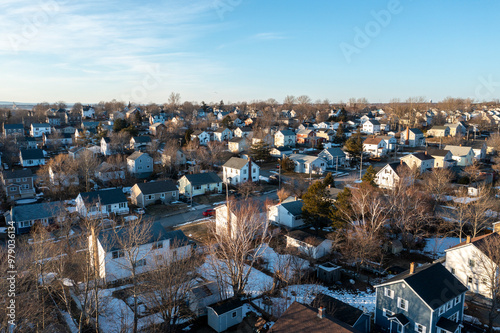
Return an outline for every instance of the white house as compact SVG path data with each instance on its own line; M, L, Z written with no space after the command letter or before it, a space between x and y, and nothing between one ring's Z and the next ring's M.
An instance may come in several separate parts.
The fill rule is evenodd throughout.
M47 123L32 123L30 129L30 135L33 137L42 137L44 133L45 134L51 134L51 125Z
M274 134L274 146L277 147L295 147L296 143L296 133L291 130L280 130Z
M318 154L318 157L321 158L326 161L329 167L342 166L345 164L346 159L346 155L343 150L337 147L333 147L335 148L329 148L325 149Z
M96 168L95 173L96 178L97 178L103 182L113 181L114 180L125 179L125 169L124 165L123 167L113 164L110 164L106 162L103 162Z
M87 105L81 107L81 114L82 118L94 118L95 114L95 112L94 108L89 105Z
M415 128L411 128L411 130L408 126L405 131L401 131L400 136L400 144L408 146L413 147L423 146L425 144L425 140L423 132L419 129Z
M457 162L457 166L468 166L473 164L474 162L475 154L472 148L470 147L462 146L446 145L443 149L448 150L453 154L452 159L456 161Z
M243 127L239 127L234 130L234 136L237 137L246 137L250 139L253 137L253 131L250 127L244 126Z
M434 168L448 168L456 164L456 163L453 159L453 155L449 150L439 149L435 149L429 148L426 153L434 158Z
M20 162L23 167L32 167L41 165L45 165L45 159L43 151L40 149L29 149L25 150L24 149L20 150Z
M181 230L167 232L158 221L151 226L147 240L132 251L127 251L121 247L114 239L118 238L127 233L127 227L105 229L99 233L95 239L90 235L88 240L89 252L91 255L91 264L96 267L100 278L104 279L107 283L131 277L132 264L136 268L136 273L141 274L158 268L159 263L166 263L176 260L186 258L189 254L191 250L191 244L188 239ZM93 254L97 252L97 256Z
M208 193L222 193L222 181L216 173L212 172L207 173L191 174L185 175L180 178L178 182L179 186L179 193L183 194L189 197L193 196L202 195Z
M314 156L307 155L301 154L291 154L289 157L295 164L294 172L299 173L303 173L310 174L308 173L319 174L323 174L326 169L327 163L324 159Z
M78 195L76 199L76 210L80 215L85 216L94 217L107 216L110 214L125 214L129 213L129 209L127 199L121 189L105 189L91 192L83 192Z
M191 134L191 140L198 140L200 145L202 145L206 146L211 140L209 132L198 130Z
M372 119L368 120L363 123L362 130L363 133L372 134L376 134L380 132L380 124L378 120L377 120Z
M384 139L380 138L367 138L363 143L363 151L369 153L370 156L375 157L380 157L385 155L387 151L386 141Z
M487 277L495 270L497 280L499 276L499 271L496 263L494 263L488 253L493 253L487 248L500 242L500 235L496 232L489 234L472 238L468 235L465 241L446 250L445 251L446 258L445 267L461 282L468 287L471 292L481 295L487 299L491 299L491 288L490 290L491 280Z
M382 139L386 142L386 146L388 151L394 151L396 148L397 143L397 139L393 136L387 135L383 135L385 136L377 136L377 138L381 138Z
M101 152L103 155L108 156L112 155L114 153L111 148L111 141L109 137L102 137L100 142Z
M214 140L217 141L221 142L229 140L233 138L233 133L229 128L225 127L221 127L214 131Z
M400 180L402 168L408 167L402 161L399 163L392 163L388 164L381 169L376 175L374 180L377 185L382 188L386 188L391 189L395 187Z
M237 298L232 298L234 299L229 299L210 306L207 309L208 321L208 325L212 328L217 332L224 332L230 327L234 326L242 322L244 317L243 310L244 304Z
M426 152L419 152L417 153L409 154L401 158L402 161L412 169L416 169L421 173L426 172L424 171L431 170L434 166L434 158Z
M318 259L328 254L332 251L333 241L326 239L313 235L300 230L294 230L289 233L286 237L287 241L287 247L295 248L299 251L308 256L314 259Z
M255 163L248 159L232 157L223 165L223 183L231 183L232 185L236 185L248 181L252 181L254 182L259 180L260 171L260 167Z
M276 224L284 226L288 228L293 229L304 225L304 222L302 218L302 211L303 201L297 199L293 197L289 197L281 203L277 205L271 206L268 209L268 220Z
M239 153L247 149L248 149L249 145L248 141L246 137L234 137L228 141L228 150L233 153Z

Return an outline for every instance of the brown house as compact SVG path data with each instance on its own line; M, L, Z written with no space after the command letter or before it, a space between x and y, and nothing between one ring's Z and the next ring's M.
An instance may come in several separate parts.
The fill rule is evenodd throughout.
M2 183L8 200L11 201L20 199L33 198L35 197L35 190L33 184L33 177L31 169L21 169L23 170L4 171L2 174Z

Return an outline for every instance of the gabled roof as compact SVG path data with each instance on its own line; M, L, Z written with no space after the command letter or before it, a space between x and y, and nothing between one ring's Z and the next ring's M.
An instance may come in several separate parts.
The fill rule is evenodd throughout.
M222 133L227 130L231 131L226 127L221 127L216 130L214 131L217 133Z
M19 170L3 171L3 179L7 179L24 178L31 177L33 176L32 173L31 169L21 169Z
M484 235L472 238L471 237L470 243L467 243L467 240L464 241L445 250L445 251L449 251L449 250L458 248L464 246L468 244L474 244L479 250L486 243L486 239L495 237L496 238L500 238L500 236L498 233L494 232L489 234Z
M300 216L302 213L303 201L301 200L297 200L295 201L291 201L282 203L281 206L294 216Z
M162 181L143 183L138 183L136 184L137 186L140 190L142 194L146 195L159 193L176 191L178 190L175 184L170 180L166 180Z
M106 162L102 162L96 169L96 172L102 173L114 171L120 171L121 169L120 167L114 164L110 164Z
M456 322L444 317L440 317L440 318L436 324L436 326L440 328L449 332L455 332L458 328L460 325L461 327L460 323Z
M370 119L365 122L365 123L369 123L368 122L374 125L380 125L380 122L378 120L372 119Z
M16 206L12 207L12 219L17 222L33 220L38 219L50 218L58 216L65 209L61 201L57 201L55 202L50 202L33 204Z
M321 237L310 234L300 230L296 230L292 231L287 235L286 236L306 243L313 246L317 246L321 244L325 239Z
M107 143L110 143L111 142L110 137L103 137L102 140L103 140Z
M345 154L344 152L341 148L335 147L333 148L328 148L323 150L323 152L327 152L328 153L332 156L344 156L345 158Z
M280 133L284 136L294 136L297 134L291 130L281 130L276 133L276 134Z
M374 287L379 287L400 282L405 282L431 309L436 309L458 296L468 291L468 288L463 285L459 280L440 263L430 264L415 268L414 273L411 275L409 270L402 273L386 281L382 284ZM447 292L443 294L443 290L447 290ZM453 289L449 287L453 285Z
M446 150L448 150L455 156L465 156L469 153L472 148L471 147L463 146L447 145L443 148Z
M322 306L326 314L351 326L353 326L357 321L363 313L363 311L352 306L337 299L324 294L320 294L313 300L312 304L316 307Z
M248 162L248 160L246 159L236 157L232 157L222 166L225 167L235 169L242 169Z
M364 144L377 145L382 141L384 140L381 138L368 138L362 143Z
M48 123L33 123L31 124L33 128L42 128L48 127L52 126Z
M106 205L120 203L127 202L127 199L121 189L104 189L96 191L88 192L83 192L79 194L82 198L85 204L94 204L98 202L102 205Z
M318 159L322 159L316 156L307 155L303 154L291 154L288 158L296 162L309 163L311 163Z
M322 319L318 317L318 310L309 306L294 301L275 323L272 328L272 333L301 333L305 332L312 333L332 332L339 333L360 332L359 331L336 319L327 314L324 314Z
M423 135L423 132L419 129L415 128L411 128L408 130L416 135L421 134L419 135Z
M428 155L433 156L437 156L444 157L450 152L449 150L441 149L427 148Z
M243 302L240 299L236 298L226 300L222 301L208 307L210 308L219 316L223 314L236 309L243 306Z
M147 153L144 153L139 151L135 151L135 152L131 154L131 155L126 158L129 160L135 160L144 155L149 156Z
M448 126L434 126L429 130L447 130L445 129L450 127Z
M408 168L407 164L403 161L403 163L399 162L400 163L396 162L390 163L383 167L377 174L382 171L385 167L388 167L392 169L396 174L396 175L401 176L401 173L402 169ZM401 165L401 169L400 167Z
M406 156L413 156L418 159L422 161L435 159L432 156L422 152L416 152L418 153L414 153Z
M24 129L24 128L23 124L4 124L4 128L5 130L10 129Z
M42 150L40 149L28 149L26 150L21 150L21 156L23 160L42 159L44 159L44 155Z
M247 140L246 139L245 137L235 137L229 140L229 142L235 143L239 143Z
M186 177L189 182L192 186L196 186L215 183L221 183L222 181L221 179L216 173L212 172L207 172L209 173L190 174L183 176Z
M139 143L150 143L151 141L151 137L149 136L140 136L136 137L133 137L134 142Z

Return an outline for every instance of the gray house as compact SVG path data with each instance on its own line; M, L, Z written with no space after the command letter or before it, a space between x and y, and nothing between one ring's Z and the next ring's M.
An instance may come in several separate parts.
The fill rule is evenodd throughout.
M214 305L208 307L208 325L213 328L217 332L222 332L229 328L242 322L243 318L243 302L236 298L232 298L218 303Z
M170 180L164 180L166 181L161 181L145 183L138 183L133 186L131 190L131 202L136 205L143 208L158 201L164 204L173 201L177 200L178 196L178 190L175 184Z
M135 151L134 153L127 157L127 170L137 178L146 178L152 173L153 169L153 159L146 153L138 152L140 151Z
M337 165L341 165L341 166L345 164L346 156L346 154L339 148L327 148L329 149L325 149L318 154L318 158L319 157L326 161L329 167L334 167Z
M463 319L464 302L465 294L468 289L451 273L440 263L415 268L413 262L408 270L376 286L376 296L375 325L391 332L422 332L431 333L460 332L460 325Z
M6 217L7 223L13 220L16 231L16 234L22 234L30 232L31 228L35 223L39 223L45 227L57 221L64 219L64 214L65 210L62 202L58 201L56 202L50 202L16 206L12 207L10 212Z
M178 183L179 185L179 192L189 197L198 195L202 195L213 192L216 193L222 193L222 180L216 173L212 172L207 173L191 174L185 175L179 179Z

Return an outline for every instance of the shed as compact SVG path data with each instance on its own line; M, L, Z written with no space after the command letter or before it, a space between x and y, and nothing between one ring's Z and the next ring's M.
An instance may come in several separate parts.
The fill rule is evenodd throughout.
M340 280L341 274L340 270L340 266L335 265L330 262L327 262L317 266L317 277L324 282L332 284Z
M242 322L243 318L243 305L242 301L236 298L232 298L225 301L220 302L208 307L208 325L213 328L217 332L222 332L229 328Z

